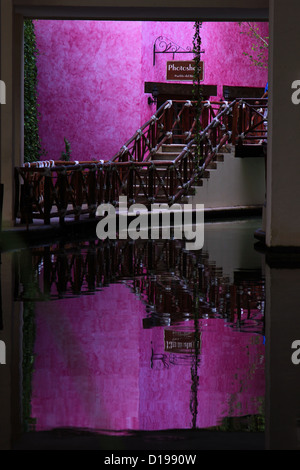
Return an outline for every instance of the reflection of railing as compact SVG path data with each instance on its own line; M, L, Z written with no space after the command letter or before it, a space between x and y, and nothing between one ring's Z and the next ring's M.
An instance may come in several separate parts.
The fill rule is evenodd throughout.
M54 299L93 293L112 282L124 281L138 294L148 307L149 315L144 320L144 328L159 324L169 325L193 317L196 307L199 318L223 318L240 329L249 322L253 322L253 328L257 328L256 321L260 322L263 317L264 286L262 281L240 281L236 284L231 282L209 259L206 252L188 252L182 249L180 240L150 241L129 241L103 242L96 240L78 247L68 244L33 249L30 256L25 251L16 252L16 287L15 298L19 300L41 300ZM261 323L257 330L262 329Z

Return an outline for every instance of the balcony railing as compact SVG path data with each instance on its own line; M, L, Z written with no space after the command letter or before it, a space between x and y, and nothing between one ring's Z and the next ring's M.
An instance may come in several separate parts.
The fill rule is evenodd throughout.
M68 217L78 221L82 216L94 218L98 206L103 203L110 203L116 206L120 196L126 196L129 204L136 202L142 203L148 206L154 203L174 203L191 190L204 175L208 166L225 144L231 142L241 145L247 142L254 142L266 138L265 119L262 109L267 109L266 103L258 103L241 100L230 102L203 102L200 122L202 130L196 143L195 134L196 116L196 104L190 101L167 101L128 141L110 161L81 161L77 162L51 161L30 163L15 169L15 217L23 223L30 224L35 219L41 219L45 224L49 224L53 218L57 218L62 225ZM174 159L154 160L163 144L184 144ZM195 159L195 144L201 154Z

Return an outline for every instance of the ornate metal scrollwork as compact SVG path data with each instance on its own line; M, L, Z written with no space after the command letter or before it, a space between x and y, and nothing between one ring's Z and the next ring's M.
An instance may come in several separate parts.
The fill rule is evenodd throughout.
M179 45L173 41L164 36L160 36L156 38L156 39L153 46L153 67L155 64L155 55L159 53L172 53L173 55L173 60L176 53L193 53L193 49L192 47L188 47L184 48Z

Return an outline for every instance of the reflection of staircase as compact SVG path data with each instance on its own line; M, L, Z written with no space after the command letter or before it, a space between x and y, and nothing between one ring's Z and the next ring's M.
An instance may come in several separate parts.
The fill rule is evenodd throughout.
M111 283L125 282L147 306L148 315L143 321L143 328L150 328L156 325L175 325L192 318L196 312L198 318L222 318L235 328L242 329L253 323L259 333L263 331L264 282L258 272L235 272L234 283L214 261L210 259L209 253L203 250L195 251L185 251L181 240L122 240L102 241L97 239L78 243L60 243L32 248L30 255L24 249L15 253L16 269L14 273L15 301L44 301L95 294Z

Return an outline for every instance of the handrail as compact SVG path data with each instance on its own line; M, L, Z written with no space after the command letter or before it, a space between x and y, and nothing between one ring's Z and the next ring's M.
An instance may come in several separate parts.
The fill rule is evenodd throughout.
M261 98L257 99L253 98L241 99L236 101L233 113L232 143L234 144L242 145L259 143L261 141L267 141L267 124L268 98Z
M185 141L187 142L191 137L193 133L195 125L195 117L196 101L184 100L168 100L160 106L160 107L144 125L134 133L132 137L128 140L114 156L111 161L124 161L124 159L135 161L145 161L150 159L152 155L156 153L165 143L170 141L176 137L175 131L178 124L187 112L188 109L193 111L188 117L187 121L188 128L185 129ZM213 115L213 105L220 105L220 102L211 102L207 100L202 102L203 110L210 110ZM176 114L175 105L183 104L178 114Z
M173 203L180 199L181 196L186 193L186 192L195 181L202 176L204 172L207 168L209 164L222 146L231 139L232 132L228 129L223 129L223 136L215 147L212 146L211 142L209 142L210 150L209 148L208 154L204 160L202 165L195 169L194 173L192 176L178 192L173 198ZM223 109L208 125L205 129L200 132L200 137L199 141L202 142L206 139L209 132L211 130L222 125L221 119L224 115L228 115L237 102L235 100L229 103L224 101ZM176 158L173 163L176 165L190 153L191 153L191 147L196 143L196 139L194 137L183 150Z
M194 102L180 100L172 102L168 101L161 106L154 117L147 121L126 143L127 151L123 148L116 154L113 160L85 161L54 161L34 162L15 169L15 181L16 195L15 217L28 224L35 218L43 219L45 224L49 224L52 218L58 217L61 224L65 222L66 217L71 216L78 220L84 214L95 218L96 209L101 203L106 202L116 205L121 194L127 196L129 203L142 202L148 205L158 201L172 203L179 200L200 178L204 177L207 167L225 143L232 143L242 145L246 142L253 142L260 136L267 136L258 128L267 120L261 110L267 108L267 103L262 104L261 100L235 100L231 102L203 102L201 121L203 128L197 141L201 149L201 161L195 164L194 149L196 142L194 131L195 123ZM152 160L152 157L166 141L171 141L176 138L185 143L183 150L173 159ZM174 113L173 107L176 103L185 104L178 113ZM143 146L138 146L143 139ZM150 143L154 146L154 153L152 149ZM178 130L179 125L183 126Z
M111 161L116 161L119 157L123 155L124 151L128 148L130 144L140 138L141 135L146 128L151 125L157 120L158 120L161 114L167 109L172 106L172 100L168 100L160 106L156 112L152 115L152 117L137 130L135 132L133 135L123 146L114 156Z
M235 104L235 100L229 104L226 104L224 109L218 114L210 124L208 124L206 128L200 132L200 141L203 141L206 137L207 134L209 130L215 128L217 123L218 125L218 121L224 114L228 114L228 113L232 108ZM187 145L185 149L178 155L174 161L174 163L177 163L187 151L188 151L191 146L195 144L196 140L194 137ZM228 133L230 132L229 130ZM209 163L208 161L207 164Z

